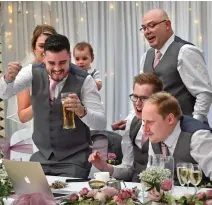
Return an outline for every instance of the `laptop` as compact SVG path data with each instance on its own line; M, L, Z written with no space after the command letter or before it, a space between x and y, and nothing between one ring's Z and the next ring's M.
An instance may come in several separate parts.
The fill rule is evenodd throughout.
M3 164L11 181L12 184L15 191L15 194L19 196L23 194L30 194L35 192L39 192L47 198L47 199L51 200L60 199L57 197L61 197L67 195L68 194L61 194L57 193L55 197L54 199L54 197L42 168L39 162L18 161L4 160L3 159Z

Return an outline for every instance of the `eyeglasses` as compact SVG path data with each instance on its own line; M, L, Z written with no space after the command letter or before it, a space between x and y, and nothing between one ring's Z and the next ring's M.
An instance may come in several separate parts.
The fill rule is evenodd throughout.
M133 102L137 102L138 100L139 99L142 103L150 97L144 96L139 96L132 94L129 95L131 101Z
M157 25L161 23L168 21L166 20L162 20L162 21L155 23L154 22L150 23L146 26L142 25L142 26L139 30L143 32L146 31L147 27L149 29L153 28Z

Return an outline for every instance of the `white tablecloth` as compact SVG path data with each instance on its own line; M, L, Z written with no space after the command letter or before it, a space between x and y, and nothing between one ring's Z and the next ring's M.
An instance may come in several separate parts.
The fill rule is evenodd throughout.
M88 182L70 182L72 183L68 183L68 185L66 188L58 190L54 190L54 192L58 192L67 193L67 194L71 192L79 192L82 188L86 187L90 189ZM193 194L195 193L195 189L193 187L189 187L189 189L186 188L188 187L182 187L176 186L175 188L174 186L173 193L174 195L179 197L188 193L189 194ZM68 178L66 177L65 177L47 176L46 175L48 183L50 184L56 180L64 181ZM126 182L125 185L126 183L127 188L133 188L137 186L140 190L141 188L141 184L139 183ZM5 205L11 205L14 199L9 198L3 202L5 202ZM199 191L205 191L209 189L207 189L202 189ZM124 188L124 184L122 182L122 188ZM140 200L142 201L141 197Z

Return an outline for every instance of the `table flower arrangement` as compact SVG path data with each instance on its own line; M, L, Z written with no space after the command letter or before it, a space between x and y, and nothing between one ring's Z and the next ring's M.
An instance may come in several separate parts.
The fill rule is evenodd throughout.
M142 172L141 172L139 176L142 184L146 189L146 190L148 193L149 202L152 202L152 204L173 204L173 197L172 197L170 192L172 188L172 180L170 179L171 175L171 171L168 169L161 168L157 167L150 167L148 168Z
M69 199L63 199L60 204L61 205L134 205L139 203L137 200L137 193L138 193L136 189L123 189L119 191L112 187L105 187L101 189L97 189L89 190L87 188L83 188L79 193L80 194L71 194ZM138 203L134 202L137 201Z
M0 158L0 205L4 205L3 198L6 198L11 195L12 187L11 181L9 179L6 171L3 165L2 166L2 161Z
M205 192L202 192L196 193L192 195L187 194L179 198L174 197L176 196L171 195L172 183L170 179L170 177L171 173L169 169L167 169L156 167L150 167L143 171L140 175L140 179L148 194L149 201L145 203L145 205L152 204L159 204L180 205L212 205L212 190L209 190Z
M176 199L176 204L179 205L212 205L212 190L207 190L209 191L196 193L193 195L188 195L188 194L179 198L180 199Z

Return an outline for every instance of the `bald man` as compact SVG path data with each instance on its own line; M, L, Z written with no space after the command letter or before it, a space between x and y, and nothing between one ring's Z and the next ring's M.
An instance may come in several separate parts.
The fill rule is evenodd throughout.
M174 34L170 20L166 12L161 9L154 9L149 11L143 16L141 29L151 48L142 56L141 63L141 72L154 73L161 79L164 85L164 90L170 93L177 98L181 107L183 114L192 116L197 119L203 122L207 122L207 116L212 100L212 85L206 68L206 64L202 52L197 47L190 43L183 40Z

